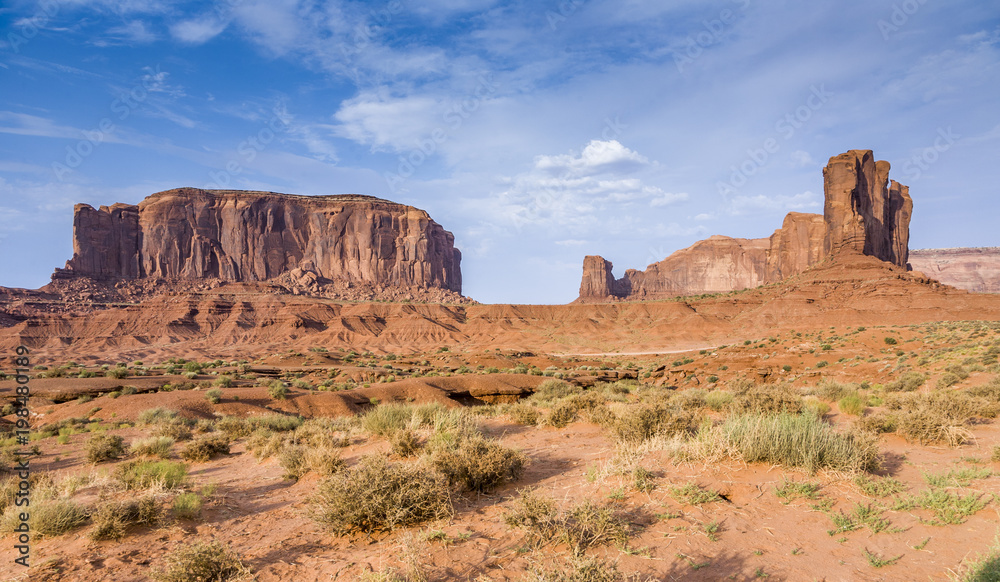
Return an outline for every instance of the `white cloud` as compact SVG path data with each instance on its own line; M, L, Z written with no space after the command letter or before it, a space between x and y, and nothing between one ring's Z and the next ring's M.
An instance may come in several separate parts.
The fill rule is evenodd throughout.
M670 205L679 202L688 200L690 196L686 193L678 193L676 194L672 193L664 192L654 197L650 201L650 205L654 207L658 207Z
M548 156L543 155L536 158L535 165L536 169L546 171L555 174L561 173L575 176L591 176L603 173L622 173L637 169L651 164L647 158L629 149L616 140L603 141L599 140L591 140L579 156L571 154Z
M213 16L207 16L199 18L183 21L173 24L170 28L171 35L176 39L182 42L192 44L202 44L216 37L226 29L228 23L224 22Z
M132 20L121 26L111 28L106 32L112 39L100 39L94 43L99 46L107 46L117 44L145 44L153 42L157 39L157 35L147 28L146 23L140 20Z
M434 117L440 106L435 99L423 96L407 97L393 97L384 91L365 92L352 99L343 102L333 117L341 123L336 130L338 135L377 150L403 151L418 147L420 140L429 138L431 133L436 126Z

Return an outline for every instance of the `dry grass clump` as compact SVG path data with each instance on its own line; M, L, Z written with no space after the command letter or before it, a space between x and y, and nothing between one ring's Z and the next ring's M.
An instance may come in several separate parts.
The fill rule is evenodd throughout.
M249 579L253 572L232 549L216 541L207 543L196 542L178 547L165 559L165 569L152 572L152 577L159 582L230 582Z
M530 426L536 426L540 417L540 413L537 408L527 403L520 402L506 407L505 412L510 418L514 422L521 425Z
M549 541L566 544L575 556L582 556L588 548L610 543L625 547L633 530L625 517L617 513L613 507L606 505L598 505L588 500L560 512L553 500L542 496L531 489L521 491L513 506L503 517L508 526L525 528L527 541L533 545L539 546Z
M716 412L722 412L728 409L729 406L734 399L734 395L732 392L724 390L715 390L705 394L705 403L707 407Z
M418 464L392 463L380 456L363 457L356 466L338 473L321 483L311 502L310 517L337 534L346 534L356 531L368 533L376 531L390 531L396 528L450 516L452 512L447 479L433 469Z
M620 443L639 443L658 436L668 437L672 435L690 433L697 425L699 418L693 411L660 403L650 403L634 406L626 409L623 415L617 418L610 427L616 441Z
M986 398L971 396L964 391L946 391L929 394L905 394L886 399L885 405L890 410L895 422L896 432L911 442L922 444L946 443L952 446L957 446L971 439L971 433L966 427L977 417L996 417L996 404L989 402Z
M838 433L829 425L811 415L797 415L782 413L769 415L751 414L731 416L720 426L720 435L727 448L748 463L756 462L778 464L790 467L798 467L813 472L822 469L849 471L872 471L879 467L879 455L876 436L860 432Z
M123 438L117 435L103 434L95 434L88 439L86 446L88 462L95 464L105 461L116 460L126 455L127 453Z
M802 408L801 397L787 384L773 384L759 385L746 381L739 381L733 387L734 397L728 408L732 414L768 414L784 412L795 414L799 413Z
M558 428L564 428L577 419L579 408L575 403L569 400L562 400L553 405L549 412L544 419L545 424Z
M842 397L837 402L840 412L855 416L859 416L863 415L867 404L866 399L856 392L852 392Z
M192 462L206 462L217 456L229 454L230 448L230 442L229 437L223 434L208 434L210 435L200 437L186 444L181 452L181 457Z
M129 527L136 525L155 525L161 521L163 514L163 507L153 496L146 496L136 500L110 501L100 504L93 513L91 517L95 527L90 533L90 538L96 541L107 540L119 540L125 537Z
M304 418L297 416L292 416L275 413L270 414L251 416L243 418L232 416L225 416L218 420L215 425L218 430L223 432L232 440L249 436L257 430L268 430L274 432L286 432L295 430L304 424Z
M525 582L637 582L642 579L637 575L628 575L621 573L615 563L608 563L596 558L582 557L570 560L569 564L550 568L533 569ZM646 580L653 580L651 577Z
M418 453L422 446L422 442L416 433L410 429L406 429L395 432L389 437L392 453L400 457L413 457Z
M112 474L112 478L123 488L127 490L138 490L161 486L170 489L182 486L187 478L187 468L184 463L168 461L129 460L118 465Z
M477 434L460 441L457 446L434 451L430 458L432 464L454 484L459 484L464 491L487 492L521 477L527 459L525 455L519 451L504 446L494 440Z
M313 447L300 445L285 445L278 454L279 463L285 471L283 478L297 480L310 471L314 472L322 476L331 476L344 468L345 463L341 457L339 449L328 446Z
M175 442L173 438L164 436L154 436L135 440L130 446L130 450L131 454L137 456L158 457L164 459L170 458L172 446Z
M34 534L44 537L53 537L58 536L83 526L89 517L87 509L72 501L65 499L48 499L38 500L32 499L28 522L29 528ZM19 511L7 511L3 516L2 524L0 524L0 533L13 533L20 523Z

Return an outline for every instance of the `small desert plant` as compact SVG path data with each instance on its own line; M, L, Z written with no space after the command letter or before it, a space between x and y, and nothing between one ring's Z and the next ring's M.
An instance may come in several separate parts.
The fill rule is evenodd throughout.
M182 519L194 520L200 517L203 504L203 499L199 494L191 492L187 492L179 495L174 499L172 509L175 516Z
M128 376L128 372L126 368L122 367L116 367L108 370L105 374L106 377L116 379L123 379Z
M839 399L838 404L839 410L844 413L856 416L862 415L866 407L866 403L865 399L855 392L854 393L846 395Z
M216 541L208 543L197 542L179 547L172 552L166 559L165 569L153 572L153 578L159 582L226 582L247 579L252 571L233 550Z
M700 505L711 502L719 501L721 498L717 492L713 490L703 488L694 482L690 482L680 487L671 487L669 491L671 496L679 502L692 505Z
M391 463L382 456L365 457L353 468L337 473L322 483L312 500L311 517L334 532L340 534L346 534L356 530L364 532L384 531L450 516L452 512L446 477L429 468L417 465Z
M733 400L734 396L732 392L721 390L714 390L705 395L705 400L707 407L716 412L721 412L727 409L729 405Z
M195 462L206 462L218 455L224 455L229 454L230 446L230 442L229 437L223 434L210 434L198 438L186 444L182 450L181 455L184 459Z
M775 495L781 499L787 504L797 498L816 499L820 488L818 484L812 483L807 481L801 482L790 480L783 480L781 484L775 488Z
M561 380L547 380L538 385L534 392L529 398L532 403L547 407L552 405L558 400L583 392L583 389L579 387Z
M205 397L208 402L212 404L218 404L221 400L223 393L221 389L217 388L214 388L209 390L205 393Z
M564 428L576 420L579 409L577 404L569 400L563 400L553 405L549 412L545 417L545 423L556 428Z
M466 491L488 492L508 482L518 479L522 474L526 458L524 454L504 446L500 442L477 435L460 440L457 447L434 452L431 463L448 478L451 483L458 484Z
M90 437L87 442L87 458L89 462L96 464L104 461L115 460L125 455L126 451L122 436L103 434L97 434Z
M772 385L758 385L745 381L736 383L733 387L734 397L728 408L731 413L757 414L776 413L782 412L793 413L799 413L802 407L801 399L788 384Z
M555 541L567 544L575 556L582 556L588 548L612 542L625 546L631 533L631 527L626 519L609 506L596 505L592 502L587 501L563 511L558 510L554 501L538 494L529 488L521 491L512 508L503 516L505 521L509 526L527 529L527 539L530 544L540 545L548 541Z
M116 467L112 475L115 480L126 490L138 490L160 485L167 488L173 488L181 486L187 479L187 468L184 463L167 461L153 461L131 460L122 463Z
M165 436L154 436L137 440L132 443L130 449L132 454L138 456L144 456L159 457L166 460L170 457L171 449L175 441L173 438Z
M993 547L989 548L985 554L970 562L963 562L959 572L951 572L951 578L953 582L995 582L1000 581L1000 538L995 542Z
M873 497L885 497L897 494L905 490L906 486L899 480L889 477L870 476L866 474L858 474L854 480L854 484L866 495Z
M388 404L377 406L368 411L361 419L361 425L367 432L375 436L387 437L410 426L414 422L414 418L418 417L417 422L421 424L423 419L419 419L419 415L412 406L404 404Z

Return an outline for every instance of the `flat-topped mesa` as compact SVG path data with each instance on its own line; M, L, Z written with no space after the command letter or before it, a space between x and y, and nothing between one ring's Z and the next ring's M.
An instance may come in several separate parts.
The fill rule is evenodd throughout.
M907 268L909 231L912 203L907 187L888 179L889 162L875 161L871 150L852 150L831 158L824 172L825 207L823 215L792 212L786 216L781 227L768 238L748 239L714 236L674 253L662 261L648 266L645 271L627 270L623 278L616 280L610 272L611 263L598 256L586 257L584 265L584 281L581 287L580 301L599 301L617 298L637 300L733 291L777 282L802 272L828 257L851 253L868 255Z
M871 150L852 150L830 159L823 172L825 197L824 216L827 227L823 251L828 255L850 252L869 255L902 267L906 267L908 255L909 224L912 212L912 202L907 187L888 179L890 164L885 161L875 161Z
M205 190L182 188L153 194L136 206L122 204L96 209L82 204L75 206L74 231L74 255L64 269L57 269L53 279L84 277L105 281L156 278L171 280L219 279L226 281L265 281L299 269L333 281L444 289L461 293L460 252L454 248L454 236L431 219L425 211L366 195L302 196L262 192Z

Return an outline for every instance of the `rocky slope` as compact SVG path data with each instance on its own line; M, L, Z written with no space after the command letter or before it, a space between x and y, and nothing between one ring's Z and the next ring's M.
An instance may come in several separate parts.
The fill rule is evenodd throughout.
M136 206L121 204L96 209L87 205L76 205L74 223L74 255L64 269L57 269L52 279L62 281L83 278L99 281L158 279L169 281L202 281L247 282L289 279L306 287L324 282L461 291L460 253L454 246L454 238L422 210L364 195L299 196L266 192L216 191L183 188L153 194Z
M914 271L919 271L934 279L946 284L977 293L1000 293L1000 247L988 248L961 248L916 250L910 251L909 262Z
M645 271L629 269L621 279L615 279L611 272L611 263L599 256L586 256L579 301L640 300L740 290L777 282L806 270L828 257L852 254L871 256L904 268L907 264L909 229L912 204L907 187L888 179L889 162L875 161L871 150L852 150L831 158L824 172L825 207L823 215L789 212L780 228L770 238L748 239L714 236L674 253L662 261L648 266Z

